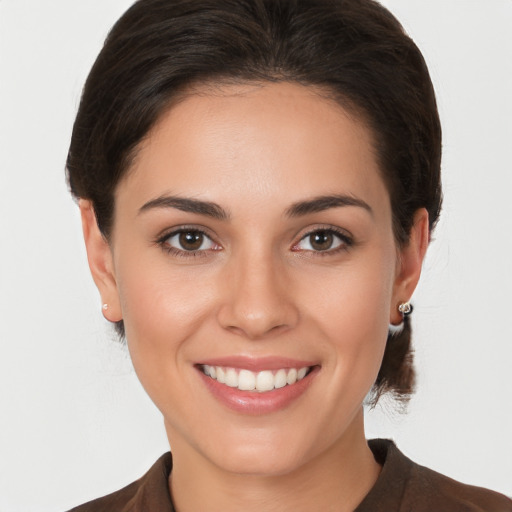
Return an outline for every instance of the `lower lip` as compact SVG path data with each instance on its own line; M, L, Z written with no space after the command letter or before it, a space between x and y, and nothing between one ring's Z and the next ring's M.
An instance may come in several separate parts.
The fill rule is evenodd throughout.
M287 385L281 388L266 392L260 392L244 391L227 386L208 376L198 369L200 376L210 392L222 403L229 408L237 412L252 415L258 415L267 414L281 410L287 407L304 394L318 372L319 368L315 366L304 378L291 385Z

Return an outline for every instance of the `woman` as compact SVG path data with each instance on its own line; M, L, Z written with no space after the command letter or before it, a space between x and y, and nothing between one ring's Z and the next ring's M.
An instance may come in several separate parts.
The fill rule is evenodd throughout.
M138 378L163 415L172 452L161 458L141 480L118 492L76 509L84 510L407 510L512 510L512 502L502 495L456 482L412 463L390 442L365 440L362 406L367 394L374 403L387 391L406 401L415 384L410 347L410 299L420 276L422 262L441 207L440 176L441 134L433 90L422 55L390 14L374 1L196 1L140 0L115 25L87 80L74 129L67 165L71 191L79 201L90 268L101 295L103 314L126 340Z

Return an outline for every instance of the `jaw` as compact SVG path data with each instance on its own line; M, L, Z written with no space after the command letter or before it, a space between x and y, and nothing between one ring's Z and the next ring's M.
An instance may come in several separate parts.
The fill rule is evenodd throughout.
M363 412L361 407L357 412L342 438L312 458L309 453L278 451L273 444L272 450L263 450L255 444L247 446L241 446L238 455L242 463L229 465L226 460L219 465L217 460L205 459L201 453L176 439L174 429L166 423L167 431L173 447L173 469L171 491L176 504L184 509L199 510L240 510L253 511L264 510L286 511L323 508L324 503L327 510L330 503L347 503L347 510L353 510L360 502L371 488L378 476L380 468L375 462L364 437ZM194 493L187 492L190 482L194 482ZM253 430L246 435L255 436ZM261 441L272 441L263 437Z

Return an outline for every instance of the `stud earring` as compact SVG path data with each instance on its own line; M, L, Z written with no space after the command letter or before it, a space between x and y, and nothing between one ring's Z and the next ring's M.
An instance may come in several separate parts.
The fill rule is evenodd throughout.
M402 315L406 316L411 314L413 310L413 306L408 302L403 302L398 306L398 310Z
M105 312L106 311L109 309L109 306L106 302L105 304L103 304L102 308Z

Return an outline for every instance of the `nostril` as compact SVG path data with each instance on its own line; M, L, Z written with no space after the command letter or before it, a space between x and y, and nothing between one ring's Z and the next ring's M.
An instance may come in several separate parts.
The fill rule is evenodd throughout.
M269 336L278 334L288 329L288 325L275 325L270 327L270 328L250 326L246 325L244 327L240 326L232 325L225 326L224 328L229 331L236 335L245 337L249 339L254 340L265 338Z
M299 317L293 298L289 296L284 281L274 274L276 269L269 269L265 272L252 271L252 273L248 270L241 275L241 270L234 269L233 275L226 276L220 291L221 302L218 312L218 322L224 328L236 334L243 335L250 339L257 339L271 335L275 335L296 325Z

